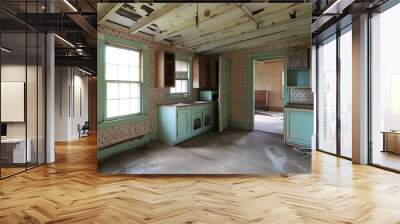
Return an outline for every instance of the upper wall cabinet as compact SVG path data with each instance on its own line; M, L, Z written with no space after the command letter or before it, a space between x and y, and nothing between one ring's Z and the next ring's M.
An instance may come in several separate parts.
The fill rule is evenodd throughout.
M205 58L196 57L193 61L193 88L207 89L210 90L214 89L218 89L218 59L210 58L205 59Z
M175 54L161 50L160 49L157 53L156 58L156 88L162 88L175 87Z
M200 76L199 72L200 74L199 68L200 64L199 63L199 59L198 57L194 57L192 63L193 63L192 66L192 72L193 76L192 74L193 84L193 88L200 88Z
M288 55L287 68L290 69L299 69L299 68L303 69L307 69L308 67L308 49L306 48L302 49L293 49L289 50Z

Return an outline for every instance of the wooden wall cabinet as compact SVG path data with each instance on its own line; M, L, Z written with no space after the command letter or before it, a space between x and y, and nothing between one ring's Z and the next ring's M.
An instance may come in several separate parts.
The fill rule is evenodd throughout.
M218 89L218 77L219 61L213 58L204 58L196 57L193 61L193 88L208 89L208 90L213 89Z
M193 88L200 88L200 78L199 63L199 59L198 57L194 57L192 61L192 76L193 84Z
M167 52L163 50L158 50L156 56L156 88L162 88L175 87L175 54L170 52Z
M292 49L288 51L288 55L287 68L292 69L307 69L309 66L308 53L308 49L306 48L302 48L304 49Z

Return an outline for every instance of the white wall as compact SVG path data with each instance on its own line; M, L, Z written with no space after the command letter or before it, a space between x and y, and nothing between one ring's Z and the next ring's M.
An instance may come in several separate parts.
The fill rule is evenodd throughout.
M69 67L56 67L56 75L55 108L55 122L56 126L55 137L55 141L67 141L79 138L78 125L83 125L88 119L88 78L75 68ZM81 105L81 112L80 114L79 106L76 105Z

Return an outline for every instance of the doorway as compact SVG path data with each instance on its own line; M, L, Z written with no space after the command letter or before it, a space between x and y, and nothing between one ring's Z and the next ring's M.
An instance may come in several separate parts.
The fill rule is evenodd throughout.
M254 64L254 130L276 134L283 135L284 125L283 105L284 73L284 60L281 58L275 58L277 59L256 60Z

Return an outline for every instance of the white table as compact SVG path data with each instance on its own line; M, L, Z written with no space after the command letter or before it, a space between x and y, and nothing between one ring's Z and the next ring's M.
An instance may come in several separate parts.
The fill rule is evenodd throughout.
M4 138L6 139L1 139L2 150L3 152L3 147L12 147L12 163L22 163L31 162L31 147L32 143L30 138L27 138L25 143L25 138ZM28 143L25 152L25 146L26 142Z

